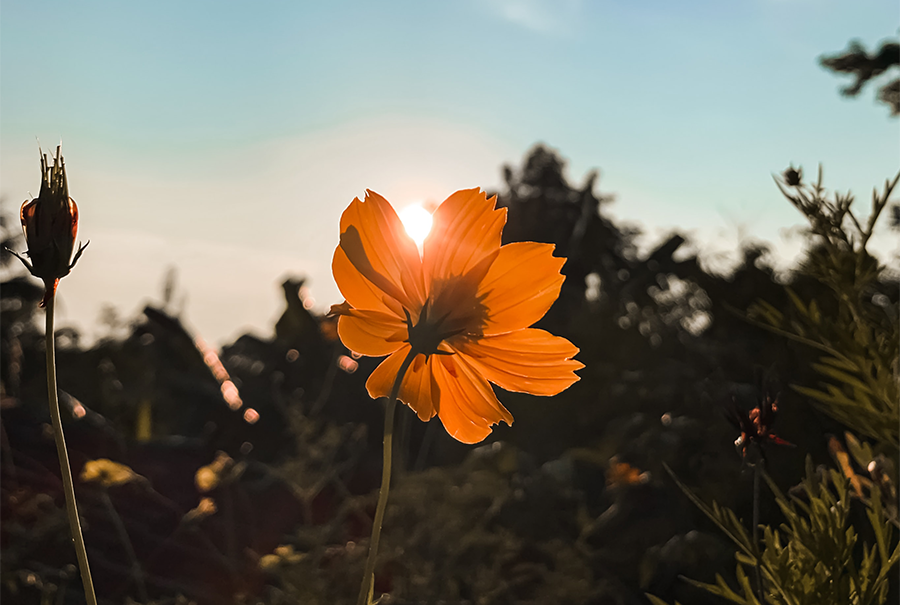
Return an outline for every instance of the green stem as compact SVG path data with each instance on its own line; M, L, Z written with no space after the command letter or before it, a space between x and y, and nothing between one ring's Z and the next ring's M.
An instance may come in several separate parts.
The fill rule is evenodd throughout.
M120 541L124 550L130 561L131 565L132 576L137 588L138 596L144 604L149 603L150 601L143 578L143 571L134 549L123 521L121 517L118 513L105 485L104 487L101 496L108 513L114 525Z
M387 402L384 433L382 481L378 499L370 544L361 586L356 605L368 605L371 601L371 597L374 590L374 575L375 563L390 486L392 457L393 429L397 398L404 375L418 353L412 348L404 360L399 370Z
M760 604L764 604L763 595L763 587L761 569L761 552L758 535L759 527L760 471L759 465L763 463L761 461L753 466L754 472L753 483L752 534L752 538L756 561L755 568L755 572L757 588L757 597Z
M98 605L92 580L79 519L71 470L67 453L61 418L56 377L54 323L55 292L47 297L45 341L48 393L51 419L60 466L70 531L74 545L88 605Z

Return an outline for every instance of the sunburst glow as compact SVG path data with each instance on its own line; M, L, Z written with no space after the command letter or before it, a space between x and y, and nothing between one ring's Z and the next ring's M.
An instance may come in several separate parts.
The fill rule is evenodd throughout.
M399 216L406 232L415 242L417 246L421 248L425 239L431 230L433 218L431 213L426 210L421 204L415 203L404 208L399 212Z

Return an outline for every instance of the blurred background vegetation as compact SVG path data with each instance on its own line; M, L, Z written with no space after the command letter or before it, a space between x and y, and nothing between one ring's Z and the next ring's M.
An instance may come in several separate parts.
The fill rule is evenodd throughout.
M423 424L405 407L399 417L398 463L375 585L389 603L545 603L600 604L756 602L753 569L761 560L770 603L896 602L900 595L897 576L898 360L898 268L873 257L865 247L878 220L898 222L890 182L874 193L871 208L860 210L849 195L832 194L791 166L774 183L808 222L806 253L789 272L777 272L768 264L765 245L743 243L741 263L726 276L706 269L677 231L648 253L637 252L638 230L612 221L598 171L570 183L558 152L537 144L518 166L506 166L498 203L510 209L504 242L528 240L555 243L567 278L558 301L538 325L580 346L581 381L553 400L500 392L516 419L514 427L498 427L484 444L473 448L451 440L438 422ZM172 270L158 302L134 318L122 318L113 307L104 315L108 335L86 347L73 329L57 332L59 384L88 550L99 597L106 603L341 603L353 600L362 568L380 472L381 407L367 397L363 382L379 360L356 357L337 340L334 321L309 310L302 275L284 281L284 312L266 339L246 334L217 352L185 327L179 312L186 290ZM47 411L38 284L22 274L6 279L0 291L2 418L0 599L10 603L79 603L83 597L67 534L63 498ZM796 446L767 448L767 485L761 492L762 547L748 541L753 478L734 443L739 433L725 418L731 404L747 411L778 395L776 433ZM896 43L869 54L859 44L821 62L832 70L856 75L848 95L899 63ZM897 114L897 79L883 85L878 96ZM18 223L4 216L4 245L17 250Z

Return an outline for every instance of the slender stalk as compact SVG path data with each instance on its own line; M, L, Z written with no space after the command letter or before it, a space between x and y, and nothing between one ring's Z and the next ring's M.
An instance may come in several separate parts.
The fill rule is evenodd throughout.
M87 555L80 524L71 471L63 432L58 395L56 376L54 326L55 293L51 293L47 298L46 307L46 321L45 340L48 392L51 419L60 466L70 531L74 545L88 605L98 605L91 576Z
M426 426L425 432L421 443L419 449L413 469L415 471L422 471L427 461L431 446L437 434L437 428L438 424L434 422L429 422Z
M760 466L761 462L753 465L753 484L752 539L756 552L755 560L756 558L755 572L757 588L757 598L760 604L764 604L763 595L763 586L762 582L759 541L758 535L759 525L759 518L760 472Z
M374 587L374 575L375 563L390 486L392 457L393 429L397 399L402 381L405 373L418 353L412 348L399 369L386 405L385 426L384 430L382 479L366 564L361 586L356 605L366 605L371 602L371 598Z
M118 513L109 495L107 488L104 486L101 495L103 501L118 534L121 543L131 563L132 576L137 588L138 596L141 600L141 603L149 603L149 598L144 581L144 574L128 534L127 530L121 517Z

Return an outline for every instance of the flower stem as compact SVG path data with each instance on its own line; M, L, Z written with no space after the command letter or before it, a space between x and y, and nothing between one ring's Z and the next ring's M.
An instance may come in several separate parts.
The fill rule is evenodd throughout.
M766 603L763 599L763 589L760 558L761 554L759 547L759 540L758 536L759 526L759 510L760 488L760 466L763 462L759 462L753 466L754 475L753 480L752 539L754 547L757 552L755 557L756 559L755 572L757 588L757 598L760 603Z
M55 293L51 292L46 301L46 319L45 342L48 392L51 420L60 466L70 531L74 545L88 605L96 605L97 601L92 580L78 514L73 482L65 441L61 419L56 377L54 323Z
M109 495L108 488L104 486L101 495L104 504L115 528L123 548L129 559L131 564L132 578L136 585L138 595L141 603L149 603L150 599L147 593L144 581L144 574L123 521Z
M365 568L361 586L356 605L368 605L371 601L371 597L374 590L374 575L375 563L390 486L393 442L393 428L397 399L402 381L405 374L417 354L416 349L411 349L401 366L399 370L386 405L385 426L384 430L382 479Z

